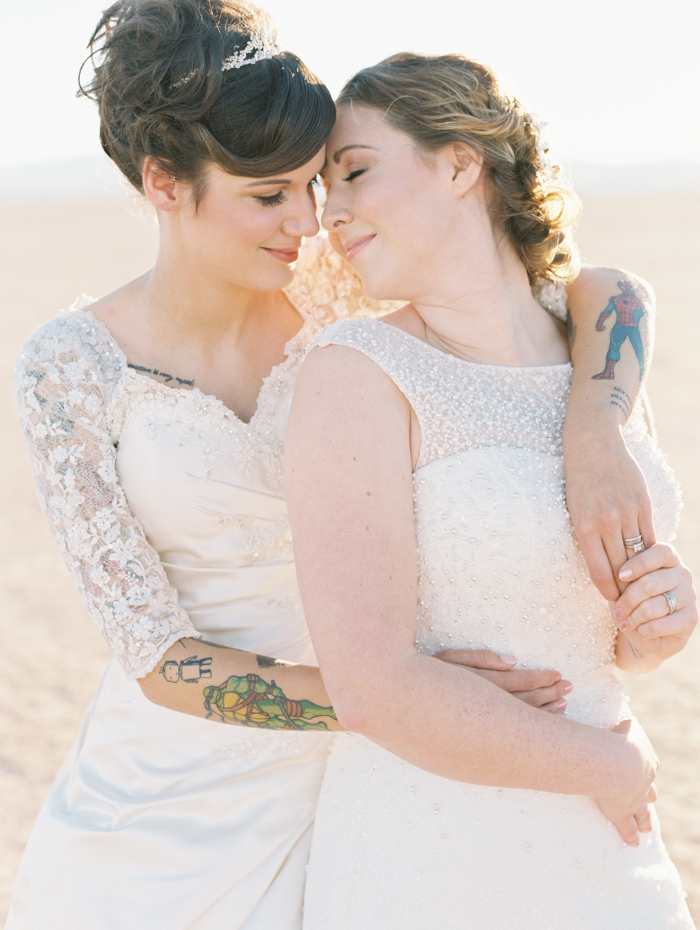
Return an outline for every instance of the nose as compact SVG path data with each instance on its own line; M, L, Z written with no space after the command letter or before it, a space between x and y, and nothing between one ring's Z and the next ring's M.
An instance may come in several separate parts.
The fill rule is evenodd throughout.
M331 232L336 230L343 225L351 222L353 218L351 213L348 209L342 202L340 196L331 185L327 191L327 195L321 219L321 223L325 229Z
M282 229L283 233L291 238L308 237L313 237L318 233L320 228L316 212L315 198L312 196L306 196L295 215L284 220L282 224Z

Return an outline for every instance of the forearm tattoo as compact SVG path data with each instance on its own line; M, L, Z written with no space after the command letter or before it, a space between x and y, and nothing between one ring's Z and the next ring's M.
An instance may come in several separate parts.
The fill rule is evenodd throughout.
M208 686L203 691L208 718L216 715L222 722L266 729L285 730L329 729L326 723L318 718L325 717L335 720L337 719L332 707L322 707L308 700L295 701L288 699L273 679L268 683L252 672L244 676L231 676L219 686Z
M611 393L611 404L621 409L626 417L629 417L633 404L629 395L622 389L616 386L613 389Z
M592 376L594 380L614 380L614 369L621 356L621 348L628 339L637 359L640 371L640 380L645 374L645 351L640 331L640 323L647 313L644 307L643 299L645 295L634 287L630 281L623 279L617 282L620 292L611 296L605 308L600 314L596 323L596 331L605 332L607 319L614 313L615 321L610 329L609 344L604 371Z
M203 689L204 705L207 719L214 717L225 723L275 730L305 730L309 729L328 730L328 726L321 718L337 719L332 707L324 707L307 700L289 700L274 680L267 682L254 673L239 676L233 675L218 686L208 686ZM212 678L212 657L199 658L195 655L180 661L166 660L158 670L169 683L185 682L190 684ZM285 668L294 664L286 661L258 655L256 659L259 667Z
M189 380L179 378L158 370L159 369L151 369L144 366L128 363L127 362L129 368L161 378L167 384L174 380L181 386L194 387L194 379Z

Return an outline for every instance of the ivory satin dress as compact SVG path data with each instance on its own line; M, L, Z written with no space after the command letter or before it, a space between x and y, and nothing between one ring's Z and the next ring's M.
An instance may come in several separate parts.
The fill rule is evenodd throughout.
M158 707L144 697L136 680L157 666L166 648L188 635L294 662L316 664L298 595L283 483L283 438L295 380L306 348L320 327L347 313L373 312L352 272L321 240L307 245L287 294L305 322L286 348L286 358L265 380L252 421L245 424L215 398L194 390L167 387L132 369L106 328L92 317L87 297L42 327L26 342L16 372L20 412L43 508L90 612L114 654L87 712L77 742L53 784L31 834L16 881L7 930L298 930L311 827L331 733L272 731L215 723Z

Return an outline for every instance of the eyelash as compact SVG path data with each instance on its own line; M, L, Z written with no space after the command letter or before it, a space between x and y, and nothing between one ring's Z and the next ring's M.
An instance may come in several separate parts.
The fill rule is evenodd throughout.
M286 191L281 190L270 196L257 196L256 199L264 206L276 206L282 204L286 199ZM320 184L319 179L316 177L309 182L309 187L314 188Z
M264 206L275 206L279 205L285 201L286 197L285 191L281 190L273 195L267 196L259 196L255 198Z
M350 172L347 177L341 179L346 182L350 182L360 175L365 173L366 169L357 169Z

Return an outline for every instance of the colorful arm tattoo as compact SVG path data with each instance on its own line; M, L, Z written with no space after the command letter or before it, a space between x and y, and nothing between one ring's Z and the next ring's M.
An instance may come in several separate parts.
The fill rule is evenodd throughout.
M221 722L267 729L303 730L312 729L329 730L322 717L338 720L332 707L324 707L307 700L289 700L273 679L268 683L254 673L239 676L233 675L218 686L206 686L203 691L206 718L217 717ZM169 683L187 682L192 683L212 678L212 657L191 656L181 661L171 660L165 661L159 671ZM285 668L293 664L286 661L258 655L257 663L260 668ZM220 648L217 644L201 643Z
M293 730L319 729L328 730L327 724L318 717L337 719L332 707L322 707L306 700L290 701L272 679L269 684L255 674L250 673L245 676L231 676L219 686L209 686L204 689L205 706L208 718L215 715L223 722L249 726L259 728Z
M605 320L614 312L617 318L610 331L609 347L606 357L606 365L603 371L593 376L593 380L613 380L615 364L620 360L622 346L628 339L636 355L640 369L640 380L643 376L645 369L645 355L640 330L640 323L646 314L642 301L631 282L623 279L617 282L621 293L612 296L607 306L601 313L596 324L596 331L605 331Z

